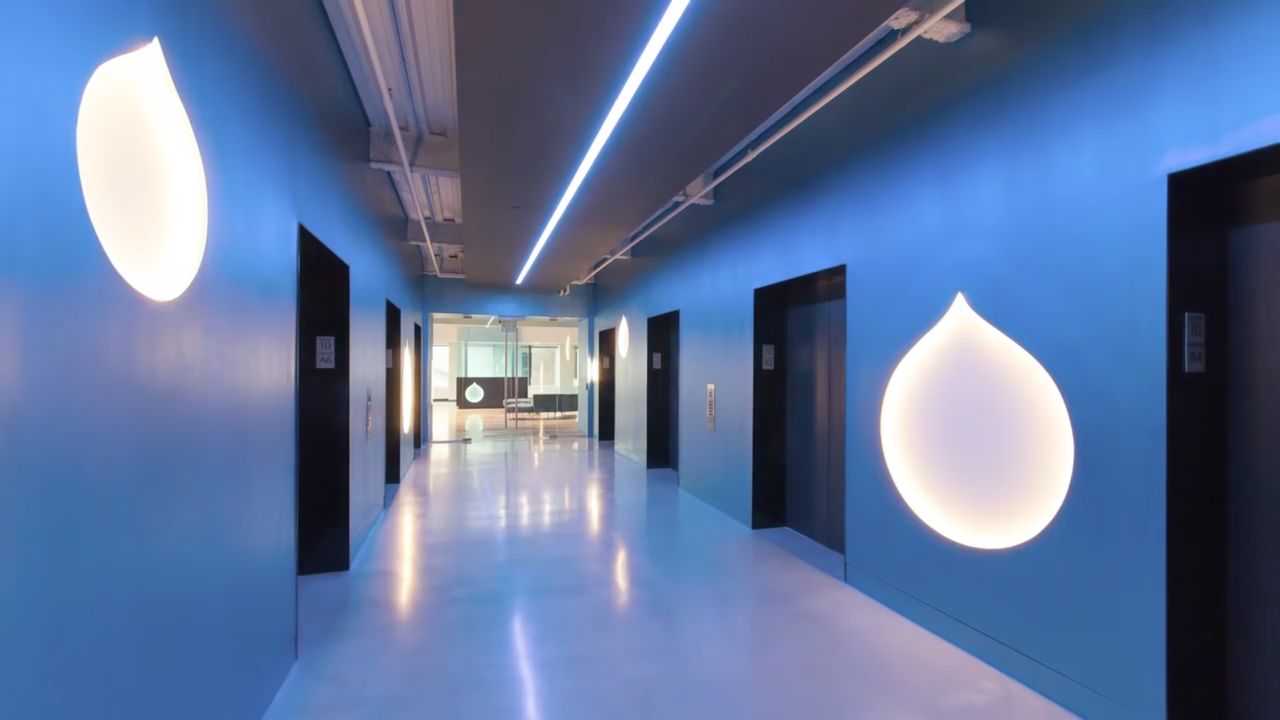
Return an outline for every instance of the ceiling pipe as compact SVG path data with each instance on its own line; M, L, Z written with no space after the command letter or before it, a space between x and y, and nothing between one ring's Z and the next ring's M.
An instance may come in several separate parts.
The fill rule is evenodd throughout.
M440 268L431 241L421 203L416 189L408 155L380 60L364 5L364 0L352 0L361 31L379 89L401 162L402 167L415 207L416 217L423 234L427 251L436 275L440 276Z
M936 10L920 18L918 22L906 30L893 42L781 127L758 142L747 146L741 157L729 167L715 175L700 191L675 205L673 210L662 217L648 221L619 249L608 256L581 278L565 288L562 294L568 294L571 285L587 284L599 273L686 209L711 192L720 184L754 160L758 156L812 116L964 4L966 0L947 0ZM857 47L868 48L887 34L883 25L871 36ZM791 106L798 104L794 99Z

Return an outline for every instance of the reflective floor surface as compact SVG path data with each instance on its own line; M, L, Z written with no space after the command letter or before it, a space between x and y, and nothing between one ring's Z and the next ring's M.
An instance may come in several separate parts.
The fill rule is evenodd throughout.
M300 657L267 718L466 718L535 720L653 718L1055 718L1069 715L1033 692L903 618L677 488L672 472L644 470L585 439L523 439L432 446L430 457L419 459L349 573L302 578L299 586Z

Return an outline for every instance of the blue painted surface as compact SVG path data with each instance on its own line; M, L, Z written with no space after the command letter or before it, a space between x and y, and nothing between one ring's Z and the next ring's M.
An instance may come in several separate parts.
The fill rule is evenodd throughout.
M294 659L295 613L294 442L296 227L301 221L349 263L352 271L352 537L356 543L382 508L383 301L389 296L406 310L406 328L417 315L417 288L371 203L387 181L363 167L366 122L319 3L199 2L54 0L9 4L0 31L0 156L0 491L0 716L255 718L265 709ZM97 243L82 200L75 160L75 122L83 86L98 63L150 40L159 35L202 150L211 200L208 245L202 269L187 294L166 306L150 303L121 281ZM280 56L303 47L313 88L294 84ZM374 393L376 429L365 449L365 387Z
M750 510L752 288L831 266L848 265L847 563L851 581L1078 710L1094 716L1160 716L1164 708L1165 314L1166 173L1280 140L1280 56L1273 51L1280 5L1263 0L1232 0L1213 4L1133 1L1067 34L988 84L733 225L684 250L619 291L599 290L597 325L611 327L624 312L632 329L632 355L618 373L618 447L644 456L644 317L677 308L681 311L681 486L744 522ZM1078 450L1074 483L1060 516L1041 536L1021 548L991 554L948 544L917 521L892 488L878 447L878 414L884 385L897 360L944 311L956 291L964 291L977 311L1037 356L1061 386L1072 416ZM702 407L706 383L717 383L719 410L716 430L707 430Z

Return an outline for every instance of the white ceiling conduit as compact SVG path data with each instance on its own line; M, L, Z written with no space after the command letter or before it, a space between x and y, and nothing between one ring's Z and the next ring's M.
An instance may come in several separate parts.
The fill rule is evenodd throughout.
M672 202L660 209L630 235L621 247L603 258L579 279L560 292L567 295L573 285L585 284L616 260L629 258L632 249L690 206L709 204L715 188L751 162L759 155L917 39L923 37L938 42L953 42L968 34L970 25L962 18L964 0L943 0L930 3L920 2L901 9L803 90L694 183L677 194ZM900 33L895 39L815 100L813 95L830 80L848 69L894 32ZM807 106L781 125L776 124L806 102Z
M421 247L430 258L428 273L443 277L463 277L461 246L443 247L432 239L432 230L462 222L457 136L457 107L454 56L452 0L324 0L325 7L372 126L369 133L369 164L373 169L388 172L410 223L405 241Z

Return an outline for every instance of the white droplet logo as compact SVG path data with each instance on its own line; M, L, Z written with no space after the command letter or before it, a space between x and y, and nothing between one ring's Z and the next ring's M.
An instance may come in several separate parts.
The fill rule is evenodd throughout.
M464 396L469 403L476 404L480 403L484 398L485 394L483 388L474 382L464 390Z
M958 295L948 311L902 358L886 386L881 415L881 445L893 483L911 510L932 529L958 543L980 549L1007 549L1033 539L1055 518L1065 499L1073 473L1074 441L1069 414L1062 394L1044 367L1024 349L974 312L962 295Z
M126 282L147 297L162 303L179 297L192 283L201 265L206 243L208 212L207 187L201 155L189 117L178 94L158 39L145 46L102 63L92 74L82 96L76 127L77 157L82 190L90 219L108 259Z

